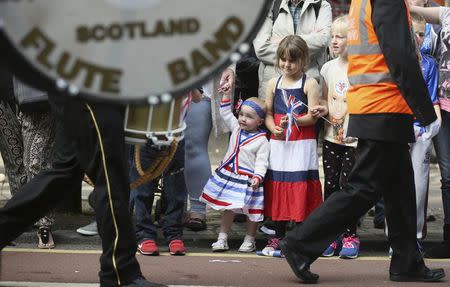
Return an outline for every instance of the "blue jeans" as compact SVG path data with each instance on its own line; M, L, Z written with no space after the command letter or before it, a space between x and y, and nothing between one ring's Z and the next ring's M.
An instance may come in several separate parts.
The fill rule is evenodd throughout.
M185 133L186 149L185 160L186 158L185 173L185 178L189 196L190 204L190 212L202 215L206 215L206 204L199 200L204 187L211 174L211 166L208 151L208 141L212 127L211 104L211 99L203 99L198 103L191 104L186 119L187 127Z
M437 136L433 139L438 161L439 166L441 174L441 182L442 196L444 215L444 224L450 225L450 113L443 110L441 110L442 122L440 130Z
M184 177L184 140L178 144L178 148L171 162L162 175L163 185L163 194L165 210L164 215L158 222L162 228L164 236L168 242L175 239L181 239L183 234L183 224L182 222L184 210L184 205L187 194ZM130 197L130 211L134 206L135 218L136 235L138 243L148 239L155 240L157 237L157 229L152 219L151 215L154 198L154 194L157 189L158 183L158 178L150 182L131 190ZM146 145L141 147L141 164L144 170L151 165L157 156L159 150ZM134 152L135 148L131 145L130 150L130 175L130 183L139 178L135 163Z

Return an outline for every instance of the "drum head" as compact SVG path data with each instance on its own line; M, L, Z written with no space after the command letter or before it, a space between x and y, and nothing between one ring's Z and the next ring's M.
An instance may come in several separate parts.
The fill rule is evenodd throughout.
M0 1L0 43L4 60L19 77L40 89L66 91L70 94L124 102L145 102L156 103L184 93L193 87L197 87L249 50L248 42L253 40L271 7L272 0L184 0L36 0L32 1Z

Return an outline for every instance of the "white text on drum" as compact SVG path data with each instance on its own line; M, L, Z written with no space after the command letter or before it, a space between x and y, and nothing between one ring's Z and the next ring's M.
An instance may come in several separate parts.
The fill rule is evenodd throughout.
M180 58L168 63L168 70L173 84L177 85L189 80L192 76L199 75L203 69L207 68L213 65L215 61L219 60L221 51L225 53L230 51L232 48L234 43L238 42L239 39L243 33L244 29L244 23L239 18L232 16L225 20L225 21L214 34L214 40L208 40L203 43L202 49L195 49L190 52L190 59Z
M73 59L73 57L68 51L62 51L59 56L55 55L55 50L57 49L57 45L38 28L34 28L21 40L20 45L25 49L35 49L37 52L36 56L36 61L42 65L49 72L54 70L59 77L68 81L74 82L78 78L82 77L83 88L93 89L94 82L98 81L99 85L98 89L100 92L117 94L120 93L120 79L122 74L121 70L99 66L78 58Z
M165 22L161 20L155 22L153 30L149 30L146 22L113 23L109 25L96 24L90 27L86 26L80 26L76 28L76 35L77 41L82 42L94 41L99 42L109 39L114 41L126 39L145 38L151 38L159 36L170 36L180 34L193 34L198 32L200 28L200 24L198 20L194 18L170 20Z

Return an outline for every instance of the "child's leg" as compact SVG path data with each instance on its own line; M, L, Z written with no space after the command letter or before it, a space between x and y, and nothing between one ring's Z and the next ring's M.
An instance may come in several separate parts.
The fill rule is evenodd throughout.
M221 224L220 229L220 233L223 233L228 234L229 231L233 222L235 215L235 214L233 211L229 210L225 210L222 216Z
M256 232L259 224L259 222L255 222L251 221L247 218L247 235L250 236L254 238L256 236Z
M337 150L338 145L328 141L324 140L323 143L323 159L324 181L324 196L326 200L332 193L340 190L340 183L339 185L342 163L342 158L337 156L338 148Z
M339 185L341 189L347 184L348 177L353 167L355 160L355 152L356 148L350 147L348 147L344 146L340 155L342 159L340 176L339 177ZM347 233L350 235L354 235L355 233L356 235L358 222L356 222L358 221L350 223L347 227Z

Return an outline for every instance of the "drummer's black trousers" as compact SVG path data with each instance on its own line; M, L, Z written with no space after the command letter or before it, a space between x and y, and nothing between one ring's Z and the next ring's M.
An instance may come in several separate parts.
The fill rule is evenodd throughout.
M0 211L0 250L8 243L19 235L28 227L54 207L65 197L71 197L68 193L74 190L71 186L80 182L85 172L95 184L95 210L99 233L102 239L103 252L100 259L101 269L99 273L101 286L117 286L129 283L141 275L140 267L135 257L136 251L136 239L128 208L129 196L129 188L127 159L125 151L123 123L124 107L104 103L100 104L86 102L77 98L65 98L49 95L52 109L58 121L55 143L55 151L52 168L39 174L17 192Z

